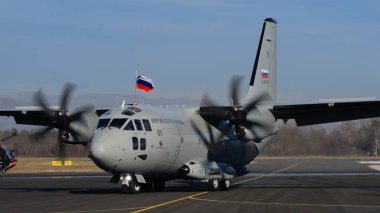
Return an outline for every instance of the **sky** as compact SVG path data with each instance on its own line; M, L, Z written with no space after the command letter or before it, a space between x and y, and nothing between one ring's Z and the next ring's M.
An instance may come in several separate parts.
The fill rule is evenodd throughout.
M45 0L24 1L12 0L0 0L0 96L12 95L23 92L35 91L41 88L49 95L58 95L66 82L71 82L77 85L77 94L93 94L102 93L133 94L136 71L153 79L156 87L147 97L163 97L167 98L184 97L201 98L205 92L221 102L228 102L228 90L230 78L234 75L244 76L241 89L242 94L247 90L263 21L267 16L276 19L278 23L278 47L277 51L278 65L278 98L280 103L316 102L320 99L335 98L380 97L380 70L379 66L380 54L380 1L372 0L361 1L355 0L324 0L310 1L296 0L248 1L206 0L109 0L105 1L93 0Z

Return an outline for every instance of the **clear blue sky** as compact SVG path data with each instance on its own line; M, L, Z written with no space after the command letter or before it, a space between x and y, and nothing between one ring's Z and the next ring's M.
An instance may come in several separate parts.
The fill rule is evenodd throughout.
M227 101L229 80L232 75L242 75L246 77L244 87L248 84L263 20L267 17L274 17L278 22L278 90L279 101L288 103L305 101L312 102L322 98L371 97L380 97L380 43L380 1L370 0L339 1L329 0L308 1L298 0L261 1L187 0L156 0L106 1L90 0L0 1L0 95L9 95L25 91L34 91L42 87L49 94L58 95L63 84L69 81L78 85L77 93L121 93L133 94L135 70L152 78L157 88L148 96L155 97L175 97L186 96L200 98L206 91L217 99Z

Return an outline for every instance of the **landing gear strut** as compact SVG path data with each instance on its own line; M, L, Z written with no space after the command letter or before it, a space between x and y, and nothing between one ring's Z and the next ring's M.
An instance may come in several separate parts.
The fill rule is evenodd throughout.
M127 193L133 194L137 194L141 192L142 188L138 182L130 175L128 174L122 178L122 192L126 194Z

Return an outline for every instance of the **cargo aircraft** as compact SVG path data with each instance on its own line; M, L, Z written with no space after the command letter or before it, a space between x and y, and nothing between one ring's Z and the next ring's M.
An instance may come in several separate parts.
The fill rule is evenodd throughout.
M118 109L99 109L85 107L69 112L67 106L74 86L70 84L66 85L58 108L49 107L40 91L35 94L35 102L41 107L38 109L0 110L0 116L12 116L18 124L47 126L36 134L40 136L53 129L57 129L59 133L58 144L82 144L89 147L89 156L97 166L113 175L109 182L116 183L121 182L122 192L135 194L144 191L162 191L165 187L165 181L176 179L201 180L208 183L211 190L228 190L234 177L245 175L249 172L245 166L257 157L289 119L294 119L298 126L376 117L380 116L380 101L331 102L325 103L289 105L276 105L276 85L277 77L276 60L277 22L271 18L266 18L263 25L247 94L244 98L240 99L239 85L241 84L241 77L232 77L229 98L232 103L228 106L221 106L213 101L207 96L203 97L199 108L164 108L135 104L124 104Z

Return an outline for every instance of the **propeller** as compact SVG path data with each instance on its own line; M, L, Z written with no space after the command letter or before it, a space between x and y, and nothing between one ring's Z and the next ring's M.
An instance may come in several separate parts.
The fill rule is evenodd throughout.
M207 94L202 98L201 105L199 112L204 119L218 128L219 128L224 135L228 136L227 134L229 129L234 128L234 132L236 137L241 140L250 140L246 138L247 130L250 130L255 137L258 142L260 140L257 135L252 129L252 127L264 128L269 128L273 125L258 120L248 119L248 114L253 111L257 109L257 105L268 98L268 96L266 93L262 93L256 97L244 106L240 105L240 100L239 93L240 95L239 85L242 80L242 76L235 76L231 79L230 86L230 91L229 93L231 102L231 106L225 107L215 103ZM226 125L222 125L220 128L222 122L226 122Z
M79 144L86 145L86 143L80 140L80 132L72 127L70 124L73 122L77 123L87 128L87 124L82 118L83 114L88 112L93 108L89 106L83 107L71 114L67 114L69 101L71 97L73 91L75 88L75 84L68 83L64 86L62 94L59 101L60 105L58 110L50 108L47 103L41 90L37 91L34 96L34 100L36 104L42 108L45 116L49 120L50 124L46 127L34 133L33 136L37 139L41 138L47 134L50 130L57 129L59 130L57 145L58 153L58 158L64 158L66 154L65 143L70 144ZM69 141L70 136L73 136L74 142Z
M216 140L212 131L211 126L210 124L207 124L207 129L209 137L209 138L206 137L192 119L191 121L191 125L206 147L213 155L218 156L222 155L223 150L224 152L224 148L225 144L223 140L223 142L216 143L221 140L223 136L223 134L220 134Z

